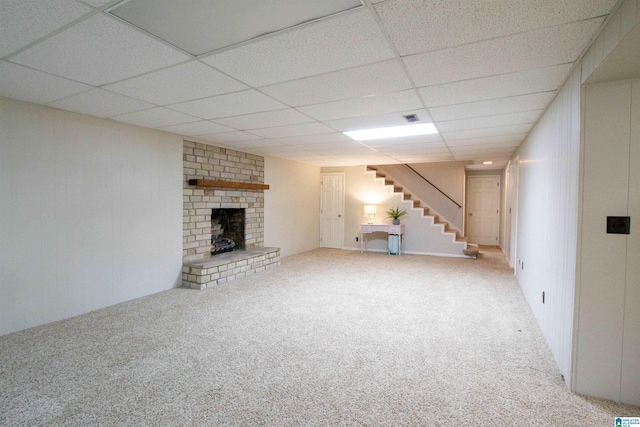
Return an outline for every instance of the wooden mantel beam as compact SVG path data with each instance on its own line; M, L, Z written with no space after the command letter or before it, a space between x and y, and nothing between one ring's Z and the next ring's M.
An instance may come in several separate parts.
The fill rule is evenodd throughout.
M189 184L198 187L207 187L226 188L237 189L260 190L269 190L269 185L265 184L238 182L218 180L192 179L187 180Z

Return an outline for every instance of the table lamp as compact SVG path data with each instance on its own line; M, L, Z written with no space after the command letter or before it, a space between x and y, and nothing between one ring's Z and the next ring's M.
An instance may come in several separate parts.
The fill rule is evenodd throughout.
M371 225L376 214L376 206L374 205L364 205L364 215L366 219L367 217L367 223Z

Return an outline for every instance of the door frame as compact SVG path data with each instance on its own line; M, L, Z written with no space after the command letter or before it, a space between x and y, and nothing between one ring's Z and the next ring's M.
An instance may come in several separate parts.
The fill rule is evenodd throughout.
M322 238L324 233L323 226L324 223L323 218L323 207L324 209L323 201L323 190L322 188L325 176L334 175L338 175L342 176L342 210L339 223L340 223L340 227L339 234L340 243L339 247L341 250L344 246L344 228L345 206L346 172L326 172L324 173L320 173L320 213L319 236L319 247L323 249L323 240Z
M470 199L468 193L471 188L469 184L470 179L475 178L497 178L498 182L498 194L499 198L498 203L498 209L501 210L502 192L502 178L501 174L489 173L491 174L467 174L465 182L466 187L465 192L465 221L468 214L469 204ZM495 246L499 247L500 228L501 226L500 212L498 212L498 223L496 228L497 234L497 238ZM466 236L470 236L470 222L465 222L466 228Z
M511 218L510 229L510 254L509 254L511 266L514 271L514 275L517 276L517 255L518 219L519 182L520 180L519 171L519 156L516 156L511 163L512 168L510 172L510 179L511 179L508 197L510 197Z

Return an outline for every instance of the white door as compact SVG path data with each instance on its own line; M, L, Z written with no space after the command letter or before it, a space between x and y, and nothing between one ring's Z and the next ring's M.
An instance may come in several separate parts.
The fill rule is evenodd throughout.
M510 261L510 265L514 270L514 274L517 275L517 239L518 225L517 221L518 215L518 185L519 163L519 157L516 157L515 161L513 162L510 177L511 182L510 185L510 216L511 220L510 227L510 249L509 253Z
M320 232L321 236L320 247L331 248L342 248L343 243L344 227L344 173L327 173L321 175L321 212L320 217L321 221Z
M499 230L500 176L469 176L467 220L468 220L469 242L483 245L498 245Z

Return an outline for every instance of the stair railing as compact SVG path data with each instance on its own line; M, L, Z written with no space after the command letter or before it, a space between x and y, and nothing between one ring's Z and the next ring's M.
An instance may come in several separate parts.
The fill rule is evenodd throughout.
M413 168L407 164L403 164L416 174L423 180L426 182L443 195L457 206L458 206L458 210L462 208L462 206L445 193L417 171Z

